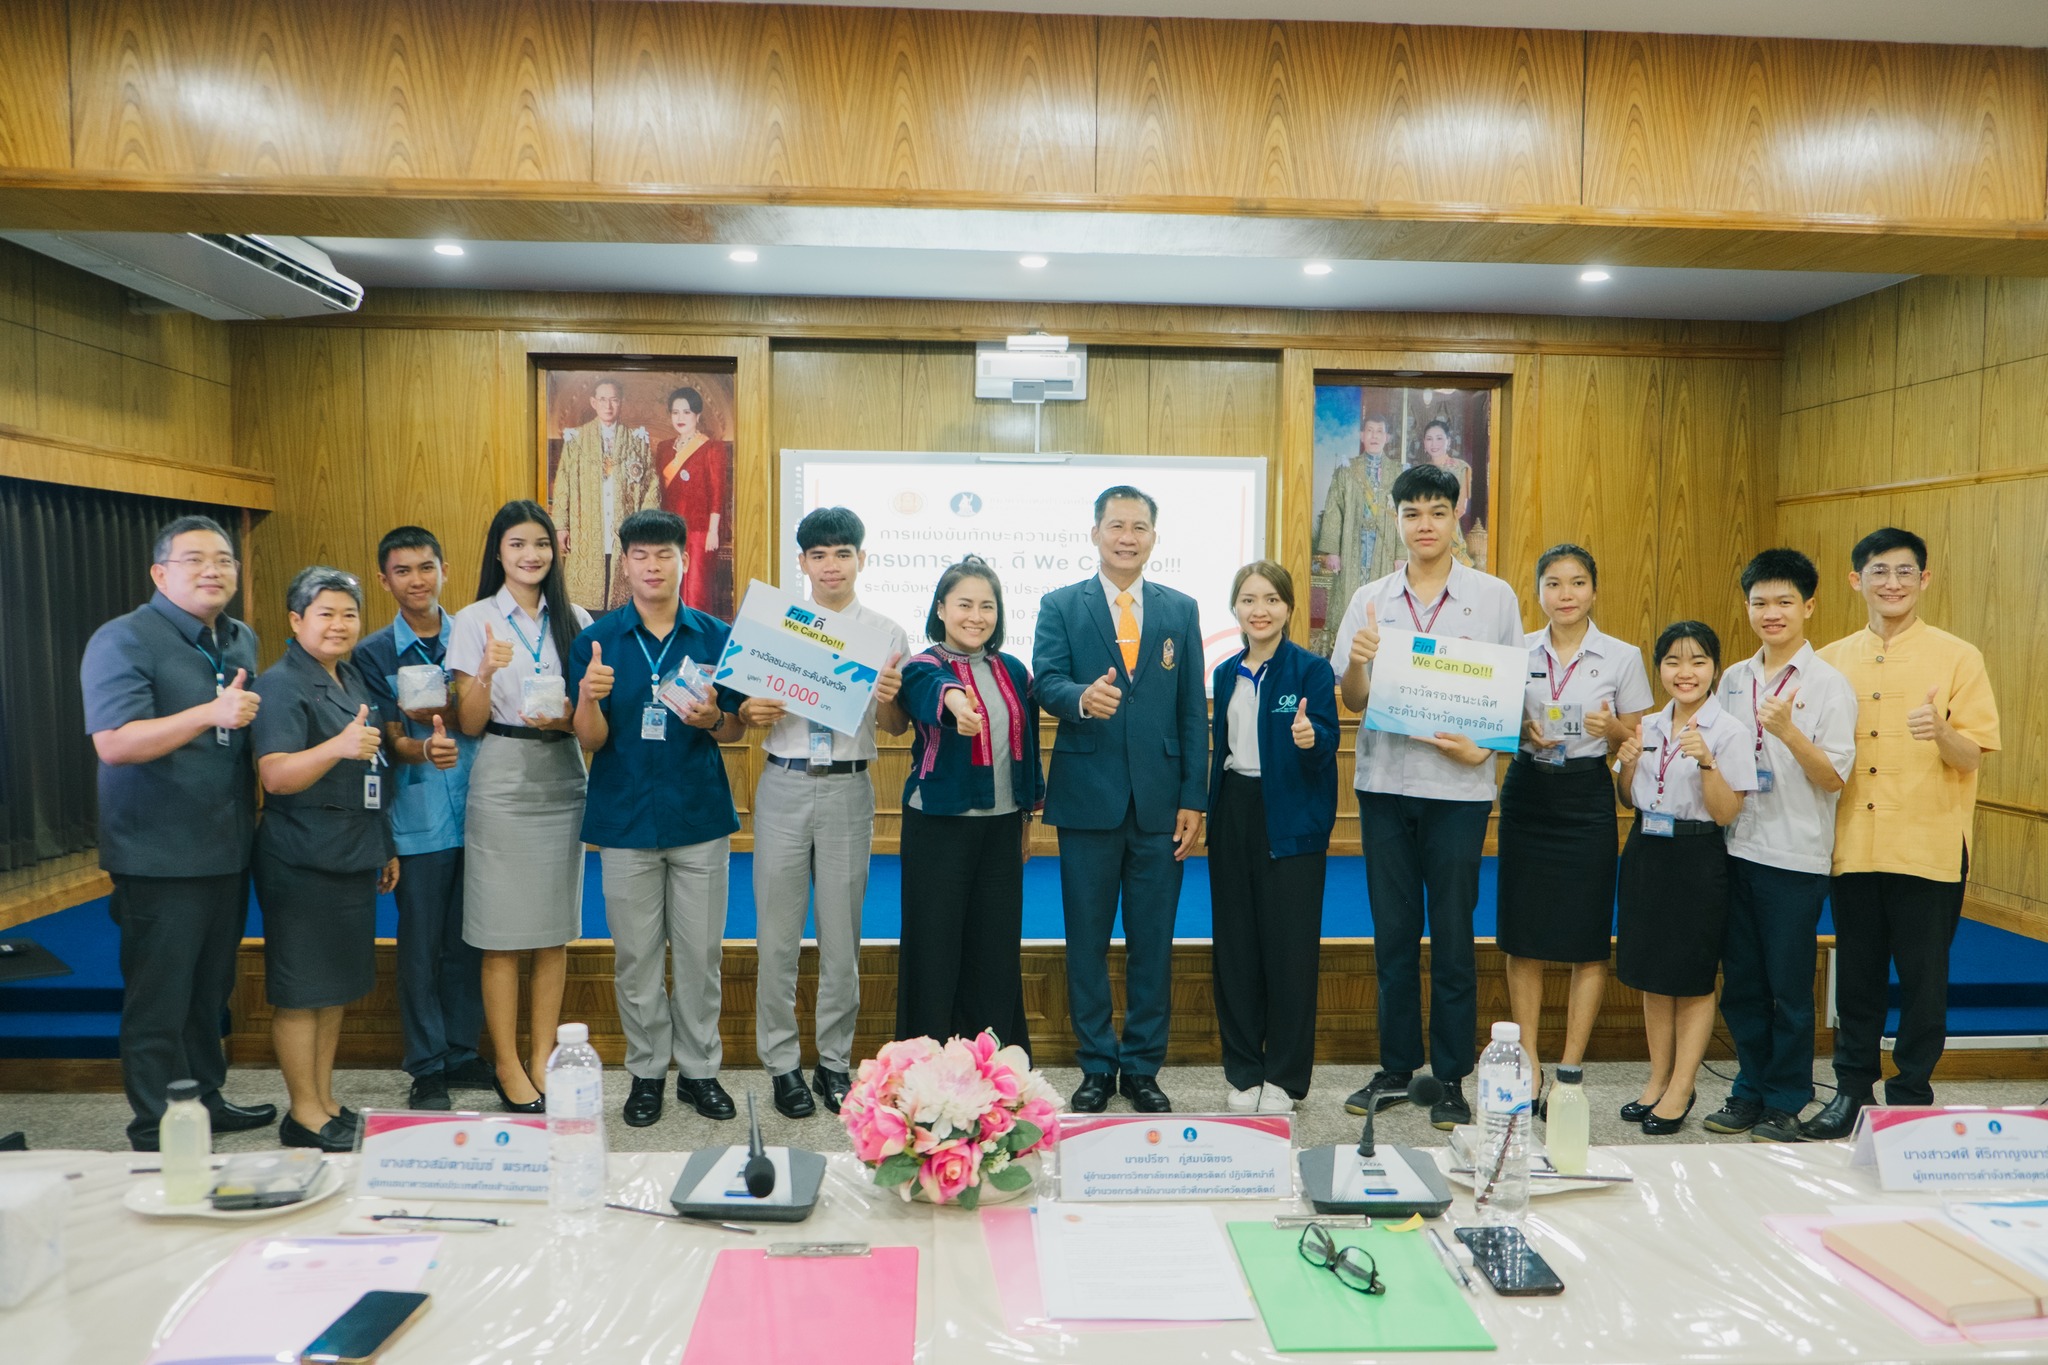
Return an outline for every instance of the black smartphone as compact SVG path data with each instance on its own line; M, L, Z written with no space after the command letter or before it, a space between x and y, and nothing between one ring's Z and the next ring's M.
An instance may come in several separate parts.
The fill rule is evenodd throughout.
M428 1294L385 1291L367 1291L299 1354L300 1365L361 1365L374 1359L390 1340L416 1319L429 1302Z
M1475 1266L1497 1292L1504 1296L1539 1296L1560 1294L1564 1288L1563 1283L1546 1261L1531 1247L1521 1229L1505 1226L1458 1227L1456 1234L1472 1250Z

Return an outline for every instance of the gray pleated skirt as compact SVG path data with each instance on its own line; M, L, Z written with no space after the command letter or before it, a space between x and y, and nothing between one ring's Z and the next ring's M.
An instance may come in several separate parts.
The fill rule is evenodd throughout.
M469 777L465 832L464 941L481 950L511 951L560 946L580 936L584 852L580 833L585 804L586 776L578 744L572 739L545 742L486 734Z

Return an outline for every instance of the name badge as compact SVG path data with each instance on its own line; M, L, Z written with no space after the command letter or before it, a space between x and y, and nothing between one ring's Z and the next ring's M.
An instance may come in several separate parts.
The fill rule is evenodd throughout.
M1669 813L1657 812L1644 812L1641 817L1640 826L1642 833L1649 836L1670 838L1675 836L1675 817Z
M382 777L375 773L365 774L363 785L363 805L366 810L379 811L382 807Z
M229 729L225 727L216 727L216 742L218 746L225 747L229 746L231 742ZM217 697L223 694L225 690L224 684L217 679L216 690Z
M1546 707L1545 720L1545 733L1547 738L1578 738L1584 736L1584 703L1551 703Z
M1567 757L1562 746L1548 748L1539 748L1534 750L1531 756L1535 762L1548 766L1564 767Z
M833 751L833 732L828 729L814 725L810 730L808 736L808 767L813 770L829 769L834 762Z
M643 741L665 741L667 709L663 704L652 703L643 707L640 737Z
M1756 790L1759 794L1771 792L1774 788L1774 774L1771 770L1759 768L1756 772L1757 785Z

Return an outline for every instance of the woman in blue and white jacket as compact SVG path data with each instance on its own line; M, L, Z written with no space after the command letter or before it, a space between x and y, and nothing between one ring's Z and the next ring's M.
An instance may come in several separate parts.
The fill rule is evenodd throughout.
M1207 841L1212 902L1212 968L1230 1110L1287 1113L1309 1090L1313 1060L1322 907L1328 844L1336 815L1338 722L1334 673L1328 661L1285 638L1294 603L1292 576L1278 563L1259 559L1238 570L1232 585L1232 606L1247 648L1218 666L1213 675L1212 748Z
M1021 984L1022 867L1029 855L1030 815L1042 805L1044 787L1039 752L1039 712L1023 661L1002 652L1004 620L1001 583L991 566L972 555L943 572L925 624L932 646L904 663L898 704L915 724L910 767L902 798L902 915L896 1037L972 1037L985 1028L1029 1051Z

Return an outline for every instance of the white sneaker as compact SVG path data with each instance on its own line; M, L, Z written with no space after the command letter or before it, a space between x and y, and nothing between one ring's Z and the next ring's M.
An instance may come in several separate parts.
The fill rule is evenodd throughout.
M1259 1110L1265 1086L1257 1086L1244 1090L1230 1090L1227 1101L1227 1107L1231 1112L1250 1113Z
M1265 1113L1291 1113L1295 1108L1296 1102L1294 1098L1281 1088L1268 1083L1260 1087L1256 1104L1256 1112Z

